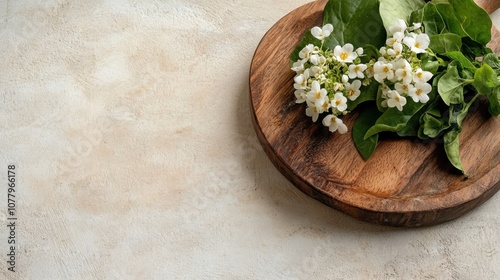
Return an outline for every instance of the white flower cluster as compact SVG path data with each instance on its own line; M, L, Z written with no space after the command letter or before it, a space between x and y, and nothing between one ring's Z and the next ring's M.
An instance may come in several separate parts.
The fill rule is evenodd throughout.
M380 48L381 57L374 63L372 72L374 79L382 85L382 96L384 100L381 105L385 107L396 107L400 112L407 103L406 97L411 97L414 102L426 103L429 99L428 94L432 91L432 86L427 82L433 77L432 73L421 69L417 54L425 53L430 43L430 39L428 35L422 32L420 23L414 23L412 27L408 27L403 19L398 19L395 25L390 27L389 31L393 36L386 41L386 46Z
M359 48L355 50L352 44L346 44L343 46L337 46L332 50L310 44L302 49L299 53L299 60L294 63L292 69L296 74L294 81L295 94L297 103L307 103L306 115L312 118L315 123L318 119L320 114L330 113L322 119L323 125L327 126L331 132L337 131L342 134L347 132L347 127L339 117L348 113L347 108L348 99L353 101L360 97L362 84L367 85L370 79L364 79L367 72L367 65L360 63L359 56L363 54L363 49ZM323 43L326 37L330 35L333 30L333 26L330 23L321 28L317 26L311 29L312 35Z
M417 54L426 52L430 42L428 35L422 32L420 23L416 23L411 27L407 27L405 21L398 19L395 25L389 28L392 36L380 50L381 55L377 60L373 59L367 64L362 64L360 58L363 54L363 48L354 49L353 45L348 43L343 46L337 46L332 50L323 48L324 40L333 32L333 27L330 23L322 27L315 27L311 29L311 34L321 42L321 47L310 44L306 45L299 53L299 59L293 63L292 69L296 74L294 81L296 103L307 103L306 114L316 123L320 114L328 113L322 120L323 125L327 126L331 132L337 131L342 134L347 132L347 127L339 117L348 113L348 99L354 101L360 96L363 86L367 86L374 80L381 84L383 101L382 106L403 110L403 106L407 103L406 96L411 97L414 102L426 103L429 99L428 95L433 87L427 83L432 77L432 73L421 70Z

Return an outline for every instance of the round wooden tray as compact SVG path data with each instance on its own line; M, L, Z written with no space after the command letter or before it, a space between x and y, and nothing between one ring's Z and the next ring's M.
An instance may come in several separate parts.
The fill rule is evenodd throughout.
M467 180L454 170L448 162L441 143L434 141L424 142L411 139L391 138L382 140L372 157L367 161L363 160L355 148L350 133L342 135L330 133L320 122L314 123L304 113L304 104L296 104L293 92L293 73L290 69L288 57L307 29L321 24L322 12L326 1L316 1L298 8L277 22L266 34L255 52L250 71L250 93L253 123L259 139L266 153L278 169L302 191L323 203L361 220L392 226L420 226L436 224L457 218L487 200L500 189L500 118L489 117L484 103L477 107L464 122L464 128L460 138L463 166L470 176ZM352 127L355 116L343 118L348 127Z

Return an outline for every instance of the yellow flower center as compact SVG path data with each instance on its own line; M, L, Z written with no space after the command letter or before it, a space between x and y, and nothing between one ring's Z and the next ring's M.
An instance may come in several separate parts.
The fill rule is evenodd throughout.
M341 60L346 60L348 58L349 54L345 52L342 52L340 55Z
M349 96L353 96L355 91L352 89L350 89L348 93Z
M403 85L402 87L403 91L408 91L408 85Z
M325 111L328 109L328 103L326 102L324 102L322 106Z
M341 100L336 100L335 102L336 106L339 106L341 104Z
M416 95L418 96L422 94L422 90L421 89L417 89L416 91Z
M321 95L321 92L319 91L317 91L315 95L317 100L318 99L319 99Z
M359 72L360 71L360 67L358 66L357 65L354 69L355 72Z
M385 73L388 73L390 69L386 66L383 68L383 72Z
M417 77L420 79L422 79L423 73L421 72L419 73L417 73Z
M418 42L416 42L415 45L416 48L420 48L421 46L422 45Z

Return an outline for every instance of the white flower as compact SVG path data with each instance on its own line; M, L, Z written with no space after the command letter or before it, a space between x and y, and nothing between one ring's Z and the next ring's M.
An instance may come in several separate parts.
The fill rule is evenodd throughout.
M306 115L310 117L312 117L313 122L316 122L320 114L318 109L315 105L315 104L308 101L308 103L307 101L308 107L306 109Z
M384 56L387 54L387 48L384 46L380 48L379 51L383 57ZM379 59L382 58L381 56Z
M293 63L293 65L291 69L293 71L299 74L303 73L304 69L305 69L304 65L304 61L300 60L298 61Z
M312 44L308 44L299 52L299 56L301 59L308 60L311 54L314 50L314 45Z
M402 32L406 31L407 27L406 22L402 19L397 19L394 26L390 26L389 29L390 33L393 34L397 33L398 32Z
M313 67L309 68L310 72L310 75L315 77L323 73L324 72L324 68L319 66L311 66Z
M398 81L403 81L403 83L408 84L409 82L410 84L413 79L413 75L411 66L408 62L407 60L403 59L403 63L402 67L396 70L395 75Z
M384 83L382 82L386 79L391 80L394 78L394 71L392 70L393 66L391 63L385 63L381 61L377 61L374 65L374 78L380 83Z
M335 82L334 83L334 89L333 87L334 91L340 91L344 90L345 87L343 83Z
M341 92L337 92L334 96L332 101L331 102L331 106L341 112L345 111L347 108L347 99Z
M323 88L321 88L320 84L318 81L314 80L311 85L311 89L307 94L307 100L313 103L314 103L318 100L323 100L327 95L327 90Z
M294 88L297 89L306 89L308 86L307 81L309 78L309 69L307 69L301 74L297 75L294 79L295 85L294 83Z
M307 94L306 90L302 89L298 89L294 92L296 99L296 103L304 103L307 99Z
M357 53L353 51L354 49L353 45L348 43L343 46L344 47L336 46L334 49L334 55L337 60L341 62L350 63L352 63L354 59L356 59L358 55L357 54Z
M410 89L408 96L412 97L412 98L414 102L418 102L425 103L429 101L429 98L428 93L430 93L432 89L431 85L427 83L417 82L414 88Z
M416 30L421 28L422 24L420 23L413 23L413 30Z
M349 65L349 78L353 79L358 78L363 79L364 77L364 75L363 70L364 72L367 68L368 67L364 64L360 64L354 65L356 64L353 64Z
M346 86L347 94L348 98L352 101L356 100L360 95L361 92L360 91L361 84L362 84L360 80L354 80L351 84L347 84Z
M309 60L312 64L316 66L320 65L324 65L326 62L326 58L323 56L315 54L314 54L312 55L311 55Z
M401 96L398 91L394 90L390 90L389 89L388 94L387 104L389 108L397 107L398 110L401 111L403 110L403 106L406 105L407 101L405 97Z
M346 74L342 75L342 83L344 83L344 84L348 83L349 78L348 75L344 75Z
M401 56L403 49L403 45L401 43L397 42L393 44L393 48L387 49L387 54L393 57L397 58Z
M333 30L333 26L330 24L326 24L321 28L316 26L311 29L311 34L316 38L320 40L323 40L330 35Z
M364 51L364 49L360 47L356 49L356 52L358 55L359 56L363 55Z
M322 122L324 126L325 126L329 127L329 131L333 132L337 131L342 134L346 133L348 130L347 126L344 124L342 120L334 115L330 114L325 117Z
M404 38L403 43L409 47L413 52L418 53L425 53L427 48L428 48L430 41L430 39L428 35L424 33L420 34L417 34L415 38L408 36Z
M428 71L424 71L420 68L419 68L414 72L413 76L413 80L415 83L420 82L421 82L425 83L431 79L433 75L432 73Z
M331 106L328 96L327 97L326 95L321 97L315 101L315 106L320 114L325 112L329 110Z
M407 94L415 87L410 83L397 83L394 85L396 90L401 94Z
M392 47L395 43L401 43L404 38L404 33L402 32L398 32L394 33L392 38L387 39L386 42L387 45Z

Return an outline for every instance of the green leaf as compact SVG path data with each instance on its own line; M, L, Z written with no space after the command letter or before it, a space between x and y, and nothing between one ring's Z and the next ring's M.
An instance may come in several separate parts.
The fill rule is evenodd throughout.
M485 45L490 42L491 38L491 34L492 22L488 13L480 7L472 0L449 0L450 3L454 10L456 17L461 24L461 26L465 33L473 40L481 44Z
M424 71L428 71L432 73L432 74L436 74L438 72L439 66L439 61L435 60L434 57L427 55L429 54L424 54L420 56L421 62L421 67Z
M381 132L396 132L404 128L414 114L418 112L425 104L420 103L416 103L409 99L409 102L403 107L403 111L400 111L396 108L389 108L379 117L375 123L367 132L364 136L364 140L372 136Z
M433 50L434 52L439 54L443 54L451 52L460 51L462 45L462 41L460 36L452 33L445 33L443 34L439 34L430 36L430 41L429 48Z
M348 110L351 111L355 108L360 104L367 101L372 101L376 100L377 96L378 88L379 85L375 82L372 82L369 86L361 88L361 93L359 97L354 101L352 101L348 99L347 103L348 107Z
M445 134L444 137L444 145L445 151L450 162L453 166L459 170L465 175L467 176L464 171L462 163L460 158L459 141L459 134L460 130L458 129L453 129Z
M415 10L411 13L409 22L412 23L423 22L423 17L424 9L423 8Z
M368 62L372 59L376 59L377 60L381 55L378 48L370 44L368 44L363 47L364 51L363 55L360 58L362 63L370 63Z
M374 125L375 122L381 114L374 105L361 111L352 129L352 135L354 143L358 151L365 160L369 159L375 150L378 143L378 134L372 136L364 140L364 136L370 127Z
M490 94L487 95L488 98L490 103L489 106L489 111L493 116L497 116L500 115L500 86L497 86L492 90Z
M325 46L332 49L337 45L342 45L350 43L357 47L369 44L376 46L380 46L384 44L387 36L382 24L382 20L378 12L379 4L379 0L330 0L325 7L323 17L323 24L331 23L334 27L333 34L325 39Z
M468 36L465 32L462 26L455 13L453 6L451 5L447 2L448 3L436 3L436 7L444 21L446 25L446 28L449 32L454 33L462 37L464 37Z
M475 73L474 78L474 82L473 84L477 91L482 94L489 94L493 88L497 86L498 82L497 80L497 76L493 69L487 64L483 64Z
M432 113L427 113L422 116L423 125L423 133L431 138L435 138L436 137L442 132L446 129L450 127L450 124L441 117L433 116Z
M446 56L453 60L456 60L462 67L470 70L473 72L477 71L476 70L476 68L474 65L468 58L464 56L462 52L458 51L452 51L444 54Z
M490 53L483 57L483 63L485 63L492 67L496 72L500 71L500 61L498 57L498 56L493 53Z
M464 84L461 80L456 66L451 66L447 71L440 79L438 83L438 91L442 99L446 105L450 106L450 104L459 104L464 102Z
M398 136L419 136L419 129L421 128L420 124L420 120L426 112L432 111L440 102L442 102L437 94L436 86L433 86L433 90L429 94L429 101L417 112L411 117L403 128L397 131ZM426 139L429 137L421 137L421 139ZM440 77L436 77L436 79Z
M424 7L423 11L423 15L422 22L425 28L425 33L429 35L429 36L433 35L440 34L445 30L446 26L443 19L437 9L435 4L431 3L427 3Z
M380 15L382 18L385 29L389 31L389 27L394 25L397 19L404 19L405 21L409 19L409 17L413 11L423 8L426 3L422 0L380 0Z

